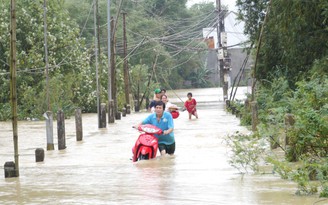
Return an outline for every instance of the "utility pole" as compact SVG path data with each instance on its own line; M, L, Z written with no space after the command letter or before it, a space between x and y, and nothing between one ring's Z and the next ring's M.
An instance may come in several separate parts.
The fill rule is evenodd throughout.
M227 35L225 31L224 22L225 14L226 12L222 10L221 5L221 0L216 0L216 4L218 13L219 22L217 26L218 47L219 72L220 74L220 84L223 90L223 101L227 100L228 96L228 83L229 79L230 59L227 59L228 55L227 48Z
M101 83L102 69L101 64L102 63L98 64L98 79L97 83L99 99L98 110L99 115L98 116L98 127L101 128L105 128L106 126L106 110L104 105L104 107L103 111L101 107L102 97L102 92ZM98 50L98 54L99 62L101 62L100 35L100 18L99 11L98 0L96 0L96 15L97 37L97 41L98 47L97 45Z
M128 68L127 51L127 46L126 29L126 12L122 12L123 16L123 38L124 56L124 67L123 65L124 71L124 77L125 93L125 97L126 105L128 105L130 104L129 93L130 93L129 86L129 72Z
M47 15L47 7L46 0L44 0L44 42L45 56L46 76L46 95L47 107L47 111L44 115L44 116L46 119L46 125L47 145L47 150L54 150L53 135L53 118L52 113L50 110L50 106L49 87L49 69L48 56L47 37L47 19L46 21Z
M98 127L99 129L101 124L100 119L100 107L99 90L99 83L98 66L98 48L97 43L98 45L97 24L97 4L98 6L97 0L95 0L93 1L94 11L94 29L95 47L95 58L96 76L96 82L97 88L96 92L97 98L97 105L98 123Z
M114 117L113 106L112 107L113 102L112 97L111 78L112 74L111 69L111 26L110 7L110 0L108 0L107 3L107 38L108 44L107 48L108 54L107 53L108 61L108 86L107 90L108 94L108 123L114 123L115 119Z
M114 28L115 22L113 18L111 18L111 49L111 70L111 90L114 103L113 108L113 114L115 117L117 112L117 108L116 83L116 72L115 55L115 33ZM113 120L116 118L112 119Z
M12 115L13 137L14 144L15 172L15 176L18 177L19 175L19 165L18 144L18 139L17 118L17 98L16 77L16 39L16 5L15 0L11 0L11 19L10 23L11 27L10 36L10 86L11 108Z
M47 110L50 111L50 107L49 90L49 68L48 57L47 40L47 19L46 21L47 14L46 16L47 11L47 7L46 0L44 0L44 41L45 57L46 75L46 96L47 106Z
M96 18L97 22L96 24L97 26L97 39L98 47L97 45L98 49L98 58L99 58L98 62L101 62L101 54L100 37L100 18L99 11L98 0L96 0L96 14L97 20ZM99 78L100 80L98 81L101 81L102 72L101 63L98 63L98 72ZM102 100L101 98L102 94L101 83L99 83L99 100L100 104Z

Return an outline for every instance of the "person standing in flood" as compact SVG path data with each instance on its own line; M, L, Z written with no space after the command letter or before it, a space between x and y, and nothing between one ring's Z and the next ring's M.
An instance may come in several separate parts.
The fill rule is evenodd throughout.
M193 114L198 120L198 116L196 107L197 103L195 99L193 98L192 97L192 93L188 92L190 93L187 94L188 100L185 101L184 106L187 110L189 115L189 118L190 120Z

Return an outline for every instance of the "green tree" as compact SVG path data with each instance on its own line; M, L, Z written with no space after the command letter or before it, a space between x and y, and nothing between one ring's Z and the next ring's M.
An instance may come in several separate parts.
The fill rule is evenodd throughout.
M171 88L184 88L184 80L191 80L193 72L203 68L198 62L206 54L207 48L202 39L202 28L216 26L217 12L212 4L200 4L189 9L185 6L187 0L179 1L122 1L111 1L111 15L117 17L115 41L115 58L117 64L118 100L124 95L121 72L123 61L122 15L120 14L123 10L127 12L126 28L127 26L128 58L130 73L143 72L139 68L144 67L154 73L147 87L138 86L143 89L140 93L147 93L153 86ZM49 64L50 70L50 80L51 106L53 110L62 109L72 110L76 106L82 107L84 112L94 112L96 108L96 87L95 78L93 0L60 0L55 2L48 1L47 11ZM46 92L44 52L43 11L43 0L34 1L22 0L17 3L17 31L18 85L19 115L22 119L27 116L39 116L45 111L47 106L45 100ZM0 13L0 81L4 88L0 92L0 109L9 109L9 103L9 60L9 1L0 0L2 13ZM99 14L98 18L100 50L99 64L101 91L101 99L107 99L107 36L107 0L99 0ZM131 87L138 87L135 81L131 80ZM7 110L2 110L2 119L7 115ZM132 92L138 92L134 88ZM135 97L139 93L133 93Z
M204 88L209 87L210 84L208 80L210 76L213 73L210 70L205 67L199 67L194 73L193 71L191 79L192 81L192 85L197 88Z
M18 69L17 83L19 115L22 119L25 116L41 116L47 108L45 97L45 80L44 69L45 71L44 52L43 1L34 1L22 0L17 3L16 11L17 21L17 71ZM47 32L49 60L49 71L50 79L59 79L64 82L51 84L50 92L59 89L69 98L70 107L79 106L80 99L79 94L82 83L81 71L84 69L90 69L89 64L90 57L87 50L85 49L83 39L79 38L79 30L76 23L70 19L67 11L62 7L64 1L58 1L54 2L50 1L47 6L47 18L48 32ZM0 59L9 59L9 2L2 0L0 7L3 12L0 14L0 18L2 23L0 36L1 42L1 48ZM9 69L7 61L1 65L0 69L3 77L0 79L4 85L8 85L8 73ZM62 98L53 95L59 99L51 101L51 107L64 109L63 105L66 98ZM4 99L8 99L8 89L1 89L1 96L6 96ZM7 100L1 103L8 103ZM51 95L56 93L49 93Z
M174 87L178 85L183 87L183 81L195 68L199 59L189 57L196 52L200 55L205 55L206 49L200 39L202 39L202 35L201 31L203 27L215 25L216 15L215 9L213 3L205 4L200 4L188 10L186 6L186 1L159 1L123 1L121 9L127 13L126 25L127 29L128 54L129 67L133 67L139 64L144 64L148 66L152 66L155 54L158 54L158 60L156 64L156 76L153 80L161 84L166 84L164 78L168 80ZM69 0L67 4L72 18L76 18L79 23L80 28L86 27L93 28L93 21L90 20L90 10L93 3L89 0L82 1L82 8L76 0ZM116 42L116 54L123 59L122 18L120 14L117 19ZM108 1L100 0L98 4L100 8L101 31L104 35L105 24L104 19L107 19L105 6ZM119 10L119 5L117 1L111 1L111 14L115 17ZM91 43L92 32L85 30L81 34L90 40L86 40ZM106 36L101 36L102 50L107 50L106 46ZM180 76L172 76L173 73L178 73ZM84 11L76 12L80 7ZM178 79L179 83L176 83Z
M295 0L289 1L278 0L271 3L266 24L264 30L258 63L258 68L255 74L258 79L272 80L272 76L279 68L284 73L292 86L305 73L310 70L315 60L320 59L327 55L327 46L328 36L327 29L328 25L327 16L327 2L323 0L314 1L299 1ZM269 2L266 0L259 1L255 0L238 0L237 4L239 7L239 15L241 19L246 20L245 32L255 41L258 37L259 29L263 23L265 12Z
M245 23L244 33L249 37L251 42L256 42L259 36L259 33L265 17L268 4L270 0L236 0L236 5L238 8L238 18Z

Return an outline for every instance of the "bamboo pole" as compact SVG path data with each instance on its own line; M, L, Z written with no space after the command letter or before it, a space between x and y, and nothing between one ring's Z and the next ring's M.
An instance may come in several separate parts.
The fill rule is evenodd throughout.
M16 174L15 178L19 176L19 165L18 144L18 140L17 119L17 98L16 77L16 26L16 7L15 0L11 0L11 28L10 35L11 33L10 44L10 88L11 108L12 116L13 136L14 146L15 170Z
M263 35L264 27L267 21L267 16L269 15L269 11L271 3L272 0L270 0L268 4L266 13L263 24L262 25L259 36L257 48L256 50L256 54L255 61L252 74L253 76L252 88L251 99L253 101L255 101L256 83L257 81L256 76L257 70L257 66L259 55L260 48L262 43L262 39Z
M255 100L256 84L257 80L256 78L257 68L257 64L259 56L260 46L261 48L263 34L264 28L265 25L267 20L267 16L269 15L269 11L271 3L272 0L270 0L268 4L267 9L266 15L260 31L256 53L255 61L253 71L253 78L252 87L251 100L254 105L256 105L256 106L252 106L252 130L255 132L258 121L258 117L256 98Z

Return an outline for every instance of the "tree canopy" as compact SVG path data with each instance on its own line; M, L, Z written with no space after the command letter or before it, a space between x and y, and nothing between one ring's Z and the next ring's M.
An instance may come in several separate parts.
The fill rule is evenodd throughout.
M328 1L324 0L236 0L239 8L239 18L246 21L245 33L250 36L251 41L256 45L258 66L254 71L254 75L258 81L255 94L258 111L256 129L251 140L265 141L274 149L278 147L284 152L285 161L279 156L266 155L267 161L275 166L274 171L285 179L290 179L298 183L298 189L296 194L307 195L319 192L321 197L328 197L327 168L328 140L327 142L328 130L327 122L328 116L328 83L327 79L328 69ZM242 122L249 123L254 119L248 106L243 106ZM248 156L243 150L239 149L237 155L241 154ZM258 37L262 28L262 38ZM297 166L292 162L298 161ZM238 163L243 161L239 159Z
M115 54L118 84L117 83L118 99L124 94L123 73L123 34L122 11L127 13L126 27L127 33L128 56L127 56L130 73L130 82L133 96L140 96L137 92L144 93L148 97L152 89L159 86L167 88L182 88L190 85L183 82L192 81L192 85L198 87L210 86L207 81L208 73L200 61L207 52L207 48L202 36L202 28L215 25L217 18L213 3L203 4L190 8L186 8L186 0L180 1L117 1L111 1L111 15L114 19L116 24L115 33ZM69 113L76 107L81 107L84 112L96 112L96 79L95 74L93 0L60 0L58 1L47 1L47 32L50 85L50 106L53 112L62 109ZM39 117L47 110L46 97L44 31L44 15L43 0L31 1L23 0L17 2L16 14L17 18L17 60L18 80L17 84L19 111L19 118ZM9 1L1 0L0 29L0 80L5 89L1 89L0 93L1 99L0 106L1 114L0 119L8 119L10 115L9 108L9 59L10 19ZM106 99L107 81L107 0L98 0L98 8L97 25L99 25L100 59L99 63L102 99ZM145 74L150 81L140 78L144 81L136 83L135 79ZM197 75L204 79L197 79ZM123 102L119 100L119 107ZM138 86L141 82L143 86Z
M290 0L292 1L276 0L269 5L269 0L237 0L237 5L239 9L239 18L246 21L245 32L253 42L257 42L259 37L260 28L264 25L264 30L262 38L262 45L260 48L260 54L258 59L259 65L255 76L260 80L271 80L276 77L279 73L284 75L289 79L289 83L293 86L297 80L303 79L305 73L311 70L314 62L327 57L328 45L328 24L327 17L328 3L324 0L308 1ZM265 15L267 15L267 22L263 25Z
M56 2L49 1L47 9L47 32L49 68L51 81L50 83L51 99L54 111L78 105L81 98L82 85L87 86L90 84L82 82L87 79L82 79L82 72L90 72L89 62L90 56L79 33L78 27L75 21L72 21L67 11L61 6L62 1ZM19 114L19 118L30 117L36 117L42 115L42 112L46 111L45 90L44 30L43 1L31 1L23 0L18 2L16 6L17 36L17 81L18 103L20 105ZM9 21L10 15L9 6L9 2L2 0L0 7L2 11L0 15L1 22L0 45L0 57L1 61L0 68L1 73L0 80L3 87L0 92L1 98L0 109L7 110L9 99L9 46L10 28ZM1 117L1 119L7 119L6 111Z

